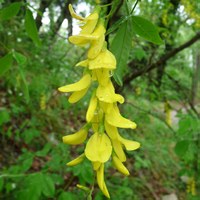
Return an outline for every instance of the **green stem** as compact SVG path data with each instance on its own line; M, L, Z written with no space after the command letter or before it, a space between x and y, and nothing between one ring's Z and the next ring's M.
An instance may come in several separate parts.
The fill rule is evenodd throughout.
M136 1L130 13L131 15L135 9L137 5L140 0L136 0Z

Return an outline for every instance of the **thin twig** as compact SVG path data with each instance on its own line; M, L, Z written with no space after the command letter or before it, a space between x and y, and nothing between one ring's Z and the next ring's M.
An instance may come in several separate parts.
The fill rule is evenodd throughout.
M133 79L142 75L156 68L165 64L166 64L166 62L180 52L186 48L187 48L199 40L200 40L200 32L197 32L195 36L183 44L178 47L173 49L169 52L165 53L165 55L161 56L160 59L150 65L149 65L142 69L134 71L126 77L125 76L124 82L123 80L124 85L129 84ZM130 68L135 69L133 68L138 69L136 64L134 62L130 62L132 63L129 63Z
M136 1L130 13L131 14L132 14L140 0L136 0Z

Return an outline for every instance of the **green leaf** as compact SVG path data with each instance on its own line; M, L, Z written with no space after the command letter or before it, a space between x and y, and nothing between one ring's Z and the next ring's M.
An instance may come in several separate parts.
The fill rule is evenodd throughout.
M43 178L42 193L47 197L53 197L55 192L55 187L54 182L51 177L47 174L43 174Z
M43 178L41 173L37 173L29 175L24 179L23 184L24 184L22 188L24 189L19 190L15 193L16 197L16 199L21 200L27 199L32 200L36 200L40 199L41 194L42 192Z
M36 154L37 156L41 156L42 157L47 155L47 154L50 150L52 146L50 143L47 143L41 151L37 151Z
M23 65L26 64L27 60L26 56L25 56L22 54L18 52L14 51L13 54L13 56L19 65Z
M181 117L179 121L179 128L177 132L178 134L182 135L195 134L199 133L200 129L200 124L199 119L189 115L185 115Z
M36 45L40 46L41 44L38 34L38 32L35 21L33 17L33 16L32 12L28 9L26 10L25 21L25 28L28 35L33 41Z
M32 156L28 158L23 161L22 165L20 170L24 172L25 172L30 169L31 165L32 167L33 160L33 156Z
M36 200L40 199L41 195L43 194L47 197L53 197L55 192L55 188L54 183L50 176L48 174L36 173L35 174L31 174L26 177L23 182L24 184L22 188L24 189L18 191L16 194L16 199L22 200L25 199L32 200Z
M117 21L106 31L106 35L108 35L114 31L118 28L119 28L119 26L129 19L130 16L124 16L122 17Z
M5 123L6 123L10 121L10 116L8 110L4 109L3 109L1 110L0 111L0 126Z
M0 59L0 77L2 75L9 70L9 69L12 65L13 61L12 55L13 54L9 53L8 54L1 58Z
M78 165L76 166L71 169L76 177L77 175L79 179L79 181L81 184L87 183L92 184L94 180L94 175L92 171L92 167L91 163L87 160L83 160L85 161L83 162L81 167Z
M23 140L24 140L26 144L30 144L33 140L35 138L39 136L40 136L40 132L37 130L33 128L29 128L25 129L22 133L22 135L21 135Z
M112 42L110 50L115 55L117 62L117 67L115 71L114 72L114 78L118 85L122 86L123 85L123 81L122 81L125 70L126 72L126 67L129 55L131 49L132 41L132 34L130 23L132 21L128 20L121 25L116 34Z
M163 44L163 42L159 35L159 33L157 27L149 21L139 16L132 16L133 30L136 34L145 39L153 43L158 44Z
M178 142L177 143L175 147L175 152L178 156L182 158L187 153L189 146L190 142L187 140L183 140Z
M148 57L147 56L145 51L141 48L134 48L133 52L134 56L134 58L140 61L144 58Z
M19 11L21 6L21 2L15 2L17 3L12 3L8 6L0 10L0 20L8 20L17 15Z
M58 200L68 200L66 199L72 200L76 200L77 198L78 197L74 194L70 192L62 192L59 197Z

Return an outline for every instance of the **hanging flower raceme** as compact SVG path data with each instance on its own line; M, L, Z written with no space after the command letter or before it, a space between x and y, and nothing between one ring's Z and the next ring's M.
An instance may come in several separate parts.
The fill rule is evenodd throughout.
M118 131L118 128L127 128L134 129L136 128L136 124L130 120L123 117L120 112L117 103L124 104L124 98L120 94L116 94L110 75L117 65L115 57L107 48L105 37L106 30L104 26L104 20L99 18L100 10L98 6L88 17L84 18L75 13L71 5L68 6L72 17L80 21L81 27L80 33L69 37L69 41L73 44L80 46L87 45L89 46L86 59L76 64L76 66L82 67L84 71L81 79L77 82L59 88L59 92L73 92L68 99L70 103L75 103L81 99L87 92L90 86L93 82L97 83L95 88L92 94L86 114L86 125L84 126L77 132L63 137L63 142L72 145L78 145L87 141L86 143L84 152L79 156L73 160L67 163L67 166L73 166L79 164L85 159L87 159L91 161L93 168L96 173L97 182L104 195L110 198L110 196L105 183L104 176L104 164L110 160L112 160L113 166L121 173L127 176L130 174L124 163L126 160L126 156L124 150L131 151L138 149L140 145L138 142L126 139L121 136ZM89 129L92 129L92 134L87 140Z

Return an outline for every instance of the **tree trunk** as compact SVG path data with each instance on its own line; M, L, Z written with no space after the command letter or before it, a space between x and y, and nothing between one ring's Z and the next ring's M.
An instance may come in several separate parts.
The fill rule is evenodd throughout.
M191 92L190 102L193 107L195 106L195 99L198 89L198 82L200 78L200 53L197 53L196 58L196 67L194 69L193 77L192 81L192 85Z
M53 0L41 0L38 12L36 18L36 24L38 31L39 29L42 25L42 21L43 13L44 13L46 8L48 8L52 1Z

